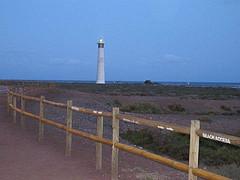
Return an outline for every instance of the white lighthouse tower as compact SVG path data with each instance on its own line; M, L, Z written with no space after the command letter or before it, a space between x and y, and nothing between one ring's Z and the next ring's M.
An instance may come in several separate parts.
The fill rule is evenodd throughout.
M103 39L99 39L98 44L97 42L98 46L98 56L97 71L97 79L96 84L105 84L105 77L104 62L104 41Z

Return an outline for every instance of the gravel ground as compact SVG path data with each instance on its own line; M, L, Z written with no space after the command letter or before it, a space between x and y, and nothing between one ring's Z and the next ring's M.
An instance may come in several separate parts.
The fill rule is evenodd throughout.
M0 122L0 180L6 180L21 179L28 180L36 180L40 179L53 180L57 179L59 180L68 179L72 180L79 179L110 179L111 169L111 147L103 146L103 170L99 171L95 171L95 143L78 137L74 137L73 142L73 149L71 157L64 157L65 139L65 133L52 127L46 127L44 140L39 143L37 141L37 123L27 118L26 119L26 129L21 129L19 125L19 116L17 124L13 124L11 119L6 112L6 94L0 93L0 111L1 115ZM178 171L155 162L127 153L121 151L119 158L119 179L152 179L156 180L175 179L187 179L187 175ZM105 103L101 100L110 98L104 96L99 99L99 97L84 93L74 92L55 94L50 94L45 90L38 89L26 91L32 95L45 95L47 99L54 100L65 103L67 99L73 99L75 105L79 105L92 108L101 109ZM95 133L96 119L91 117L82 116L75 114L74 119L75 123L74 126L88 132ZM46 112L46 116L52 119L56 119L60 122L64 122L65 116L65 111L52 108ZM105 137L110 138L111 130L111 125L110 121L105 120ZM33 103L27 103L27 110L38 114L38 105ZM110 110L107 106L104 110ZM126 126L121 124L121 128Z

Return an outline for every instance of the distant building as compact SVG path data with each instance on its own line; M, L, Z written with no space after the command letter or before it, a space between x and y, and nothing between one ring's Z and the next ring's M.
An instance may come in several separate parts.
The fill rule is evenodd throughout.
M98 55L97 70L97 77L96 84L105 84L105 76L104 61L104 40L102 39L100 39L97 44L98 44Z

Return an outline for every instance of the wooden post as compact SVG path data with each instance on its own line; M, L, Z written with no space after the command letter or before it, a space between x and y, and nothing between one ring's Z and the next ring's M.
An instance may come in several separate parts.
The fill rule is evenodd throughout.
M113 113L112 126L113 131L112 138L113 143L112 150L112 161L111 178L113 180L117 180L118 178L118 150L119 152L118 148L115 147L115 143L118 143L119 141L119 118L118 120L116 116L119 114L119 108L113 108L113 112L111 113Z
M13 105L13 95L11 93L10 98L10 104ZM10 115L12 110L10 107Z
M44 117L44 104L43 102L45 98L46 97L42 96L40 98L40 110L39 114L40 118L39 125L38 137L38 141L41 141L43 139L44 135L44 122L43 124L42 120Z
M25 128L25 126L24 115L22 114L25 110L25 101L23 97L23 92L21 95L21 113L22 111L21 116L21 127L24 128Z
M11 104L12 106L13 102L12 93L11 95L10 93L9 101L9 105ZM9 115L11 115L11 110L10 105L9 108Z
M197 180L197 176L194 176L192 172L193 167L194 168L198 168L198 164L199 150L199 137L196 132L200 129L200 121L196 120L192 120L191 123L190 138L190 142L189 159L189 173L188 180Z
M96 143L96 168L97 170L101 170L102 168L102 144L100 143ZM97 119L97 136L99 137L103 137L103 116L98 116Z
M16 114L17 116L16 111L14 108L13 113L13 122L16 123ZM16 96L13 96L13 107L16 108Z
M7 96L7 111L9 115L10 111L10 106L9 108L10 100L10 96L9 91L8 89Z
M68 101L67 102L67 114L66 123L67 127L66 136L66 143L65 152L65 156L71 156L71 152L72 140L72 135L69 131L70 128L71 130L72 126L72 108L71 110L72 105L72 101L70 100Z

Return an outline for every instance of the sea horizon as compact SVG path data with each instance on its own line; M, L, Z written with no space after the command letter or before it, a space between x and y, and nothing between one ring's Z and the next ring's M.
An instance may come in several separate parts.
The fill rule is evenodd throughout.
M153 81L151 82L157 85L171 85L180 86L199 87L222 87L235 88L240 89L240 82L207 82L209 81L204 82L186 81ZM95 84L96 82L97 81L89 80L37 80L11 79L1 79L0 81L13 81L32 82L49 83L76 84ZM106 81L106 84L143 84L145 80L141 81Z

